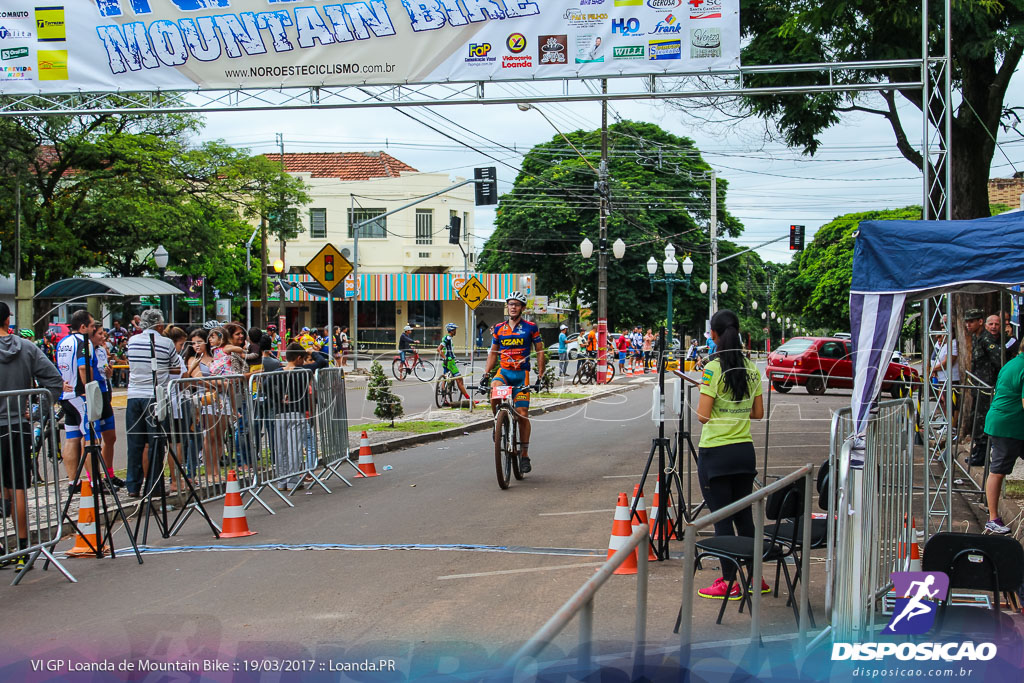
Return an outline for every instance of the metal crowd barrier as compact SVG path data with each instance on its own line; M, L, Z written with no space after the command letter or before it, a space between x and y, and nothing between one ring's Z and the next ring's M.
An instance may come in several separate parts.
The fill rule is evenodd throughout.
M831 606L833 632L838 640L856 642L875 629L875 619L885 594L892 588L891 572L904 570L905 559L900 557L900 546L909 540L904 526L913 517L921 517L922 510L913 510L913 459L915 412L911 398L880 402L872 408L865 434L855 435L850 408L842 409L833 416L829 463L838 520L830 520L830 525L836 524L835 544L829 543L827 569L827 605ZM850 450L862 447L864 451L863 469L849 468Z
M60 479L60 454L53 403L47 390L0 391L0 490L2 496L3 513L0 517L0 562L11 562L24 555L26 568L30 568L39 556L43 554L71 583L77 580L53 555L53 548L60 539L62 529ZM18 585L28 569L15 572L11 585Z
M803 532L798 602L799 621L798 628L798 644L801 655L806 653L808 647L807 636L809 621L809 600L812 493L814 489L813 465L807 464L789 474L729 505L692 522L679 521L683 529L683 544L684 572L682 583L682 602L680 616L680 663L684 668L688 667L692 642L694 593L694 573L692 563L696 555L697 536L700 531L745 509L753 506L754 538L764 538L765 499L774 493L785 489L800 479L804 479L804 494L802 528ZM751 605L751 624L750 635L752 645L759 642L761 627L761 591L755 590L750 593ZM763 555L755 553L750 575L755 583L762 574Z
M316 420L317 446L319 450L319 465L321 469L318 475L326 483L333 475L349 486L353 484L343 476L338 467L346 462L359 473L357 465L351 459L349 444L347 405L344 368L330 367L317 370L314 379L314 387L316 398Z
M268 465L258 449L254 436L254 412L247 381L243 375L225 375L199 378L180 378L171 380L168 387L170 414L168 433L168 458L174 458L182 464L204 506L226 496L227 470L235 470L241 491L251 496L249 503L256 499L269 513L275 512L257 496L257 486L267 473ZM171 530L171 534L177 533L197 507L191 502ZM177 480L177 468L169 461L172 482L180 491L184 483Z
M641 543L646 546L649 542L649 528L646 523L634 527L630 537L576 592L504 665L505 672L514 674L525 666L551 643L554 639L576 615L580 614L578 665L583 671L589 671L592 663L592 640L595 594ZM637 552L637 597L633 655L634 667L642 660L646 632L648 581L648 564L647 551ZM513 680L518 678L510 674L509 679Z

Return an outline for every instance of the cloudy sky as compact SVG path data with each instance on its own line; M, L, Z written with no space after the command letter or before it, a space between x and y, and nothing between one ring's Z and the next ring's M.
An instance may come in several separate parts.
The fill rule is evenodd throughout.
M729 184L728 209L747 226L740 242L748 247L788 234L789 224L805 224L808 241L819 226L844 213L921 204L921 174L895 150L890 127L878 117L863 114L851 115L824 135L822 147L813 158L764 139L765 124L757 119L730 126L708 122L674 108L664 101L623 101L610 104L609 123L622 119L653 122L673 133L693 139L705 158ZM550 123L536 111L521 112L515 105L464 105L402 110L448 135L439 133L390 108L208 113L204 136L258 153L278 151L276 133L284 135L285 152L384 151L422 171L471 177L474 166L497 166L501 193L509 190L525 151L557 134L553 125L566 132L600 127L600 104L596 102L540 104ZM999 137L1008 160L997 150L991 177L1008 177L1015 170L1010 161L1024 170L1024 147L1015 132ZM921 123L918 111L909 105L903 109L904 126L914 144L921 146ZM790 259L787 240L757 250L766 260L784 262ZM493 210L477 208L476 221L479 246L492 230ZM517 91L526 95L543 92L543 84L522 84ZM1019 77L1006 103L1012 104L1021 86Z

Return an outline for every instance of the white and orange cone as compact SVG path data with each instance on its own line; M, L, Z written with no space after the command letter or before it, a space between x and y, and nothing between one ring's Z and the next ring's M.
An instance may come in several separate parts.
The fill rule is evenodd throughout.
M66 557L102 557L104 551L96 552L99 547L99 541L97 532L95 506L93 493L88 479L82 479L81 484L79 511L77 526L78 530L74 547L65 553Z
M355 478L380 476L375 467L369 442L367 432L364 430L361 435L359 453L357 466L361 473L355 474Z
M916 524L915 520L911 517L911 535L908 540L910 551L910 556L908 564L908 571L917 572L922 571L922 565L919 547L917 540Z
M631 523L634 528L642 524L647 524L650 528L644 496L639 484L634 486L633 499L630 503L631 508L634 500L639 499L636 505L636 515L632 516ZM654 554L652 545L649 541L647 544L648 550L648 561L657 561L657 556Z
M228 471L222 529L219 538L230 538L250 536L258 533L249 530L241 497L239 484L234 469Z
M630 521L630 507L628 503L627 493L619 493L618 500L614 518L612 531L609 542L608 559L620 548L625 545L632 532ZM638 557L635 548L628 558L613 573L619 575L629 575L636 574L638 570Z
M658 512L660 505L660 483L656 481L656 486L650 515L651 519L650 527L652 531L652 538L656 540L661 540L662 536L662 532L658 526ZM667 495L666 507L667 511L667 519L666 523L668 539L674 538L675 530L675 512L669 491Z

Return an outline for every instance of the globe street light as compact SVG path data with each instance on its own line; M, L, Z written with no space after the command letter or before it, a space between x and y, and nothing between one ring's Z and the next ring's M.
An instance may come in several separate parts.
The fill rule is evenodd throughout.
M654 257L650 257L646 264L652 291L654 282L665 283L667 292L667 313L666 320L667 338L666 345L671 349L674 344L674 339L672 323L673 307L673 289L676 282L681 281L676 275L680 264L675 258L676 250L672 244L668 244L665 249L666 257L662 264L665 275L663 279L655 278L658 263ZM693 263L688 254L682 262L683 277L681 279L689 287L693 267Z
M598 316L597 325L598 360L597 379L598 383L606 382L607 350L607 259L608 248L607 239L604 235L605 231L602 224L602 234L598 246ZM594 245L587 237L580 244L581 257L588 259L593 255ZM624 256L626 245L620 238L612 246L612 253L618 260Z
M153 251L154 262L158 270L160 281L164 280L169 258L169 254L162 244ZM163 295L159 296L161 313L167 317L165 308Z

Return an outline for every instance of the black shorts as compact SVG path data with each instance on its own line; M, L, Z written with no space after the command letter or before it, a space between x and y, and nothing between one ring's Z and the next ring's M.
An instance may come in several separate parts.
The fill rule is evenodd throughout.
M989 468L989 472L993 474L1008 475L1012 472L1017 459L1024 459L1024 440L1008 437L990 436L989 441L991 448L991 458Z
M3 488L26 489L32 484L33 476L31 441L31 434L27 431L9 431L5 429L0 429L0 480Z
M114 417L114 414L112 404L112 391L105 391L107 392L102 392L103 406L102 412L100 418L102 420L108 420Z
M60 403L63 409L64 419L65 428L80 427L82 423L84 412L84 398L76 396L74 399L62 399Z

